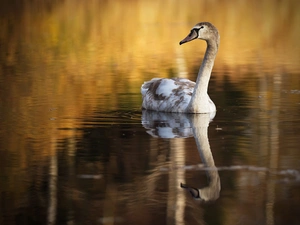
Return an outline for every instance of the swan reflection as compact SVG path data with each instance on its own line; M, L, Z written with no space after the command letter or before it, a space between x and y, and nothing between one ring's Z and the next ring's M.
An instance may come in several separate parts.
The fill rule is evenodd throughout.
M181 138L194 137L195 139L198 151L204 165L204 168L207 174L209 182L209 185L203 188L192 187L187 184L180 184L181 187L189 191L193 198L204 201L213 201L218 199L221 188L220 180L217 168L216 168L210 147L207 132L208 134L208 127L210 122L214 117L216 113L206 114L191 114L171 113L167 113L143 110L142 115L142 124L147 131L147 133L156 138Z

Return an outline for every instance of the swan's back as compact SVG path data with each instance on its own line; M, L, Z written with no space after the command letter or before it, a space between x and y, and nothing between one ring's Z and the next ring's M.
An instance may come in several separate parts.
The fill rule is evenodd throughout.
M195 83L187 79L176 78L168 79L164 79L154 78L149 81L144 83L141 88L141 91L143 99L142 108L145 109L157 111L172 112L185 112L186 109L190 101L195 87Z

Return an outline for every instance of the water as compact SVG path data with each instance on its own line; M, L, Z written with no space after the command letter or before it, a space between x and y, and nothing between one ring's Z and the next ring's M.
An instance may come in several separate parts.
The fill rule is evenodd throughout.
M236 1L229 2L217 1L140 1L69 1L45 3L17 2L1 1L0 63L0 224L236 224L300 224L300 152L298 147L300 130L300 92L299 1L259 1L251 3ZM209 88L210 96L217 106L217 115L185 115L142 112L141 105L140 84L154 77L186 77L195 81L206 43L194 41L183 46L178 45L179 41L186 36L193 25L201 21L210 21L218 27L221 35L221 46L217 56Z

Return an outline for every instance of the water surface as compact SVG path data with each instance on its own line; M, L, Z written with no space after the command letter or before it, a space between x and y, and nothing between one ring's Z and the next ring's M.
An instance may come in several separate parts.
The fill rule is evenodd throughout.
M3 1L1 5L0 64L0 224L229 224L299 224L300 192L300 153L298 144L300 131L300 92L299 1L256 1L249 3L238 1L227 2L219 1L68 1L41 3ZM209 88L210 96L217 106L216 116L198 115L158 114L141 111L140 84L154 77L186 77L194 81L205 50L205 42L195 41L182 46L178 45L179 41L186 36L193 25L201 21L210 21L218 27L221 37L221 42Z

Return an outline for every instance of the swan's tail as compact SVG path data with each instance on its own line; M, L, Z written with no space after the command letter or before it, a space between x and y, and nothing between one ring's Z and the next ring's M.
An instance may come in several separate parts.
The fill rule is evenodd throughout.
M152 84L153 83L161 78L153 78L152 80L144 82L144 84L142 84L141 88L141 92L142 96L145 96L149 88Z

